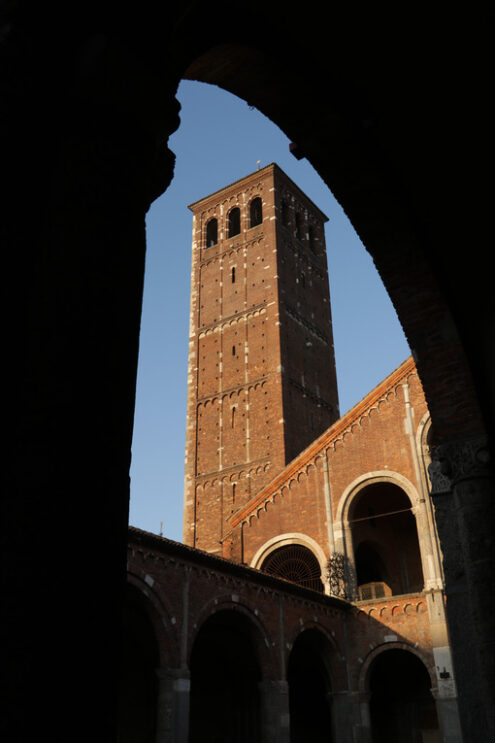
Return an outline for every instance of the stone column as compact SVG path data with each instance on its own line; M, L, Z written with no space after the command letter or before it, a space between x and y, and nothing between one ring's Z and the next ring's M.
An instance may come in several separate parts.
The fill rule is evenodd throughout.
M188 670L183 668L176 669L160 668L157 672L159 683L157 710L156 743L183 743L188 740L189 728L190 682L190 675Z
M464 739L465 743L478 743L495 739L495 614L493 610L494 584L494 517L495 499L493 478L489 466L489 452L485 438L480 437L441 445L436 448L429 470L432 483L432 495L443 556L447 601L446 605L456 680L459 693L458 702Z
M288 682L283 680L266 680L259 683L261 702L261 739L263 743L289 743L290 737L289 690Z
M431 689L432 695L434 697L442 743L463 743L463 738L460 724L457 698L455 692L455 685L450 692L447 687L443 685L443 688Z

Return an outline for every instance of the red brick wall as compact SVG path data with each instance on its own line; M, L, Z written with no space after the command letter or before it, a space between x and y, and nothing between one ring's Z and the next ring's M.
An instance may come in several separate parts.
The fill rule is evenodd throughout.
M421 422L428 414L423 392L412 361L408 360L402 368L403 373L386 380L361 403L291 463L261 495L233 518L234 534L243 520L243 560L249 564L256 551L266 542L278 534L295 532L304 534L317 541L325 553L329 553L328 527L325 499L325 456L328 456L329 482L334 526L338 528L339 505L348 487L359 478L378 472L401 476L419 491L419 486L411 446L411 438L406 429L406 411L403 385L407 380L412 410L414 436ZM239 550L235 555L240 559Z

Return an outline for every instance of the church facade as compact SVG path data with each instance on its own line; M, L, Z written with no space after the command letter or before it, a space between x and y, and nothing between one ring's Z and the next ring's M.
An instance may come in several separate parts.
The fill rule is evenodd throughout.
M276 165L270 165L193 204L193 238L183 545L131 528L129 537L126 669L121 695L121 740L133 740L140 734L157 741L322 741L370 743L374 741L449 743L462 741L446 619L442 564L429 479L431 420L414 361L409 358L341 418L339 414L324 233L325 216Z

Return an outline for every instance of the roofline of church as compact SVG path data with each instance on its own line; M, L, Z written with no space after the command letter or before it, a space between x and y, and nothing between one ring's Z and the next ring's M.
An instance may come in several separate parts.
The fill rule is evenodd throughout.
M232 574L239 578L253 582L262 583L271 589L296 594L310 600L326 604L345 611L352 609L352 604L343 599L318 592L274 575L259 570L243 564L236 563L224 557L207 552L129 525L128 530L128 543L146 547L177 556L185 560L190 560L198 565L210 566L211 568Z
M278 171L290 184L292 189L312 206L321 216L324 222L330 221L325 214L301 189L274 161L266 166L250 173L247 175L235 181L188 205L188 208L192 211L200 204L207 201L232 188L233 186L238 185L247 180L272 169L273 172Z
M314 457L320 450L329 445L341 434L359 418L365 414L389 389L395 386L406 376L412 372L417 372L413 357L409 356L406 360L368 393L362 400L357 403L288 464L282 471L243 507L230 517L230 526L234 528L249 517L272 493L280 488L294 473L299 471L302 466Z

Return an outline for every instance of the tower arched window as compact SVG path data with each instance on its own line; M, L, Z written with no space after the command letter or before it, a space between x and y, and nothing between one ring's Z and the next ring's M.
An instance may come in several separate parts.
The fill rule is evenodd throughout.
M236 236L240 233L240 210L237 206L230 211L228 218L228 234L229 238Z
M216 217L209 220L206 226L206 247L210 247L218 243L218 223Z
M251 201L250 206L250 226L251 228L261 224L263 216L262 215L262 201L260 197L256 197Z

